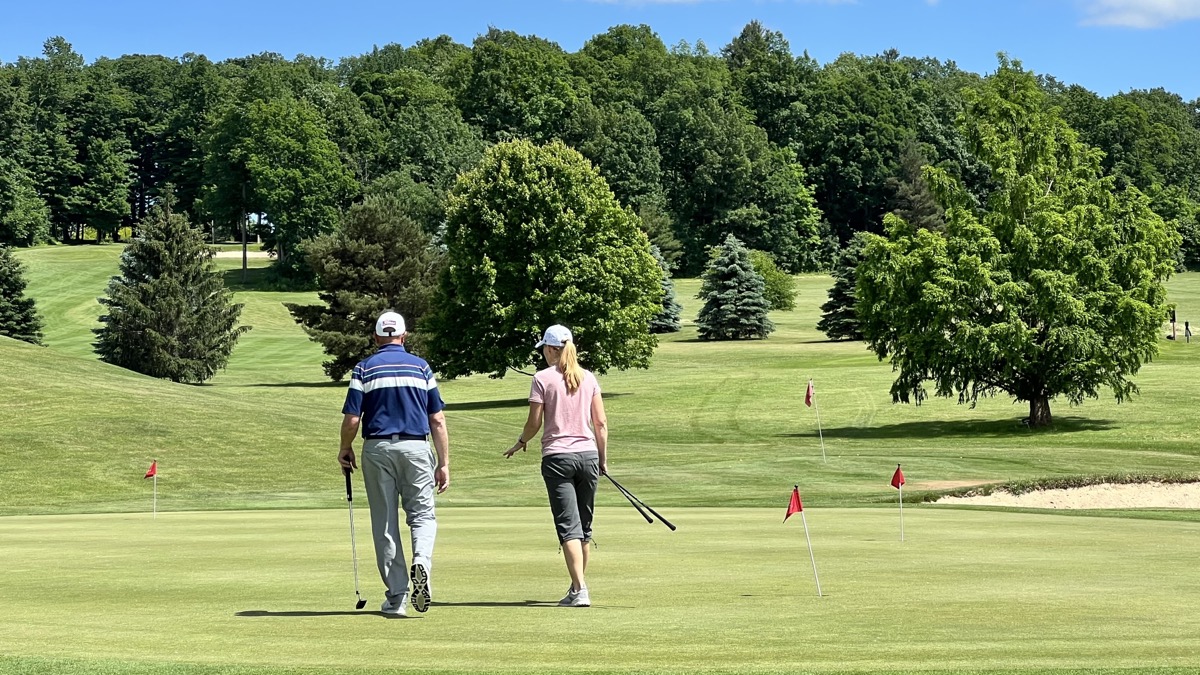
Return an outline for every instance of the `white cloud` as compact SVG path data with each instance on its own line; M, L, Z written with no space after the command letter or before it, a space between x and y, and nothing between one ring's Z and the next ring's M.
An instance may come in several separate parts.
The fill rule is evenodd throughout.
M1083 6L1086 16L1083 23L1090 25L1116 26L1146 29L1162 27L1177 22L1192 20L1200 18L1200 0L1084 0Z

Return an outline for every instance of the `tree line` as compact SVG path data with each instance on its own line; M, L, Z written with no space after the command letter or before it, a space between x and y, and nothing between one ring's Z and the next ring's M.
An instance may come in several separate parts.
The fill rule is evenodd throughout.
M443 36L404 47L395 43L340 60L266 53L214 62L197 53L178 57L130 55L87 62L61 36L47 40L42 55L0 65L0 244L113 238L140 221L169 188L181 213L223 238L237 238L246 221L285 272L306 273L300 249L310 238L332 231L345 208L371 193L399 193L418 223L433 236L445 223L445 197L456 176L476 164L488 146L504 140L560 141L588 158L673 267L694 276L708 263L708 250L732 234L750 248L767 252L788 272L828 269L856 232L883 232L883 216L891 211L936 220L941 217L919 175L923 166L936 166L961 181L979 201L989 190L989 176L955 122L964 109L963 90L978 85L982 77L935 58L846 54L824 65L793 51L783 35L753 21L716 53L702 43L668 46L647 26L616 25L570 54L551 41L493 28L466 46ZM1147 193L1155 209L1184 236L1181 263L1200 263L1200 106L1159 88L1104 97L1046 76L1038 83L1083 141L1104 151L1103 171Z

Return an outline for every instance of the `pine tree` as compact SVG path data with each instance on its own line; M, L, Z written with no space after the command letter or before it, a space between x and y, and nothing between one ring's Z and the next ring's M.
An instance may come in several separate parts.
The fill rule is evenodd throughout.
M169 196L167 203L155 206L140 225L140 236L132 241L121 255L120 276L112 278L102 302L108 313L101 317L102 327L94 331L98 337L94 347L101 360L148 375L185 383L200 383L208 379L225 366L238 338L250 328L237 325L243 305L231 303L232 293L225 288L220 274L212 264L213 251L205 245L203 232L192 227L184 215L170 212Z
M317 237L306 246L308 262L318 281L322 304L310 305L284 304L312 340L321 344L330 359L323 363L326 375L338 381L374 349L371 337L376 317L389 308L405 317L408 331L412 334L407 344L412 351L422 351L422 319L429 309L444 259L431 238L409 214L409 206L390 196L372 196L348 210L337 232Z
M657 246L652 246L651 251L662 271L661 287L663 292L662 309L650 322L650 332L655 334L678 332L681 328L681 316L682 308L677 300L673 282L671 278L671 268Z
M864 243L863 236L855 236L839 256L833 274L835 282L828 292L828 299L821 307L823 314L816 328L822 332L831 340L862 340L856 309L856 269L862 258Z
M710 263L704 274L702 286L698 298L706 301L697 319L700 340L722 340L764 338L776 328L767 316L769 305L764 296L765 286L762 277L755 272L747 249L735 236L728 235L718 254Z
M36 312L34 299L25 297L26 283L23 274L23 267L8 247L0 246L0 335L35 344L41 344L41 322Z

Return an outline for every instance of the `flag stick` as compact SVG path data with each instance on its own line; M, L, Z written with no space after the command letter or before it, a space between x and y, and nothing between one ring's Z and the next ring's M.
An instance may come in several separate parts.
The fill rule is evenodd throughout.
M822 597L822 594L819 582L819 578L817 572L817 568L815 564L815 558L813 554L809 532L807 526L805 514L803 510L801 510L802 521L805 530L806 538L812 564L818 597Z
M900 527L901 541L904 541L903 507L903 484L902 482L898 489L899 491L899 501L900 523Z
M816 416L822 453L823 461L827 463L825 448L823 440L823 433L820 420L819 409L819 405L814 396L813 401L813 405Z
M156 519L157 491L157 471L153 477L153 502L152 519Z

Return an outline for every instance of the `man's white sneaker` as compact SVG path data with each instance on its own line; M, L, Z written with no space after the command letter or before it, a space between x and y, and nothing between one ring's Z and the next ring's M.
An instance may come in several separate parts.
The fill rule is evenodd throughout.
M388 600L384 601L380 609L381 613L392 616L406 617L406 611L405 606L406 602L406 598L401 598L398 603L394 604Z
M427 611L431 602L431 595L428 571L424 563L420 561L415 561L410 569L410 580L412 584L412 605L417 612L423 613Z

